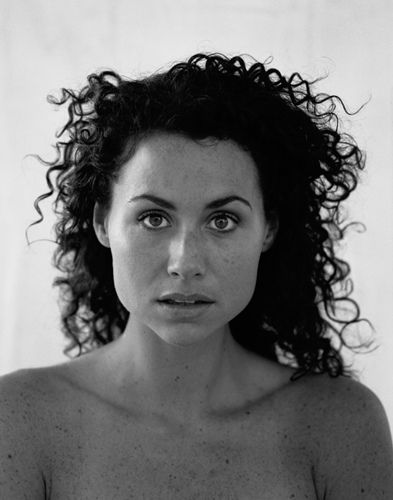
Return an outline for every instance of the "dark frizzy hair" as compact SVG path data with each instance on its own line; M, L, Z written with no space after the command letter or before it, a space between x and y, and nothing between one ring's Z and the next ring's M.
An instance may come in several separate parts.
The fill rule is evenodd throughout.
M369 320L359 319L360 310L356 302L348 297L352 292L349 263L336 257L335 246L352 223L343 227L341 204L357 186L360 170L364 169L365 157L352 137L339 131L340 122L335 112L337 100L349 115L340 97L312 92L311 88L319 79L309 82L296 73L287 78L266 63L255 62L248 67L241 55L230 58L218 53L208 54L198 53L166 70L133 80L122 77L114 71L104 71L88 76L88 84L79 91L62 88L61 98L48 97L49 101L57 105L68 103L68 121L56 138L68 133L67 141L56 142L57 158L52 163L39 159L48 169L45 177L50 190L36 199L34 205L40 216L31 226L44 220L38 203L57 192L53 206L57 218L54 226L57 246L53 256L53 264L62 273L53 283L60 288L62 331L70 341L63 353L78 348L77 356L114 340L122 334L130 314L120 302L115 291L110 250L99 243L93 227L93 210L95 203L110 204L112 183L124 163L132 156L141 140L155 132L176 133L196 141L209 137L221 140L231 139L251 155L256 164L266 215L277 213L279 220L279 230L273 246L261 255L254 295L245 309L229 323L231 334L240 345L265 357L295 367L292 381L307 373L328 373L333 377L341 375L357 378L356 372L344 364L343 347L354 350L366 345L349 346L343 332L350 324ZM352 319L340 319L336 305L345 301L354 307Z

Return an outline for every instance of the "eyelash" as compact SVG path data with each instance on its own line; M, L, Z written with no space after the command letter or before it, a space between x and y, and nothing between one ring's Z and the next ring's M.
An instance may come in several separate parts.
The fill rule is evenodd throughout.
M162 212L154 210L155 211L152 210L145 212L138 217L138 222L141 222L149 216L151 215L155 215L160 217L165 218L164 214ZM215 215L212 219L218 218L223 216L228 218L235 222L237 225L240 221L240 219L232 214L227 212L220 212L216 214ZM219 230L218 228L217 232L223 233L230 232L234 230L234 227L233 229L227 230ZM155 228L151 228L144 226L147 230L153 230L164 229L160 227Z

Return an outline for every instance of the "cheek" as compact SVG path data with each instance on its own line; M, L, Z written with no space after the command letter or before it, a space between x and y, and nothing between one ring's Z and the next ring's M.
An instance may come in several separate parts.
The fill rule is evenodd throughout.
M129 311L136 305L138 300L141 300L143 293L146 289L147 274L151 268L152 264L152 260L151 255L136 245L130 243L132 240L117 239L111 243L113 274L115 288L118 298L125 308Z
M249 250L240 252L237 254L226 258L223 261L225 265L222 270L225 290L225 295L231 299L231 302L244 303L244 308L251 299L255 290L259 263L261 252Z

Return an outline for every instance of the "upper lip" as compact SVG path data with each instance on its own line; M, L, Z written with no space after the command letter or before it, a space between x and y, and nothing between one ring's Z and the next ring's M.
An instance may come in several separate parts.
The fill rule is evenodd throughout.
M208 302L212 303L214 301L207 296L202 294L192 294L188 295L177 293L168 293L170 294L165 294L161 296L158 300L167 300L169 299L181 301L199 301Z

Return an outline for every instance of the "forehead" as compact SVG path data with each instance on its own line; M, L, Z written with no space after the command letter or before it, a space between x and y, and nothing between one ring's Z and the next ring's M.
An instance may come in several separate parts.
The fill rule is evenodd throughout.
M211 138L204 139L197 142L189 138L177 134L157 133L141 141L132 157L123 165L118 180L119 187L126 188L128 192L134 193L149 189L158 192L173 193L180 197L182 192L188 196L196 195L206 197L211 193L233 191L258 197L259 191L257 169L255 163L250 154L245 151L234 141Z

